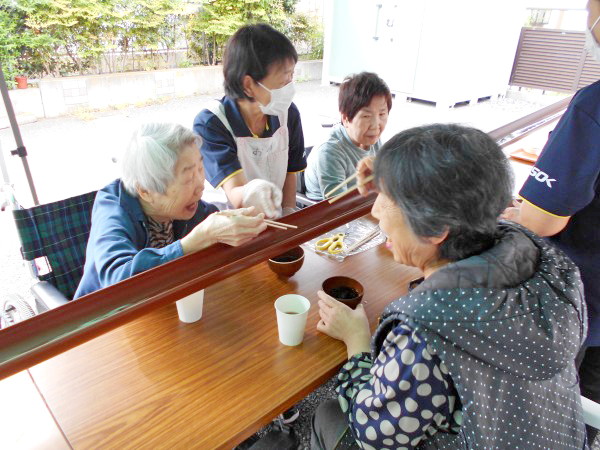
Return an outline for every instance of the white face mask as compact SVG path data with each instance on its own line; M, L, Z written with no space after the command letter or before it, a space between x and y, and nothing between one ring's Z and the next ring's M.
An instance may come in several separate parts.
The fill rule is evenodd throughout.
M600 15L594 23L590 29L586 29L586 34L585 32L586 37L585 48L596 61L600 62L600 43L598 43L595 37L592 32L600 20Z
M270 101L265 107L259 103L259 106L262 112L267 115L282 115L287 112L292 102L295 92L294 82L290 82L281 88L272 90L264 86L262 83L258 82L258 84L271 93L271 97Z

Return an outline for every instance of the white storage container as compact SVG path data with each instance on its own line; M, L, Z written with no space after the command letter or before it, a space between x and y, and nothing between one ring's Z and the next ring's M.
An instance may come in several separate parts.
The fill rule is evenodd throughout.
M363 71L375 71L387 82L393 92L403 96L435 102L438 106L447 107L460 102L475 101L480 98L501 95L506 92L526 9L520 0L332 0L325 3L325 43L322 79L324 83L341 82L346 75Z

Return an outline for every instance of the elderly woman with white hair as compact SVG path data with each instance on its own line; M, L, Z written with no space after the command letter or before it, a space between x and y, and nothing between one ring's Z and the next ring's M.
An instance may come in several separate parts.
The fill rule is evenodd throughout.
M200 137L187 128L174 124L156 124L144 124L134 134L124 154L122 164L122 176L98 192L92 212L92 226L87 246L84 273L74 298L80 297L187 254L198 251L218 242L234 246L242 245L266 229L263 213L257 215L252 207L218 213L216 207L201 200L205 178L202 158L199 151Z

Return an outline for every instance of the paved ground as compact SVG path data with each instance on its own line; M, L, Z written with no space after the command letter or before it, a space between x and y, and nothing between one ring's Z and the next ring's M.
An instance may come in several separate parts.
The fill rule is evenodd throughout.
M214 95L187 97L147 106L86 113L25 124L20 128L29 154L29 161L40 201L47 202L100 188L118 176L118 165L112 161L120 154L133 128L146 121L173 121L190 127L194 117L210 99L221 97L221 92ZM513 91L512 96L494 101L484 101L472 106L466 105L444 110L437 109L432 104L421 102L395 102L383 137L384 141L402 129L426 123L439 122L456 122L478 127L486 132L517 119L559 99L551 96L522 97ZM295 101L301 113L305 135L306 145L313 145L326 136L328 129L320 127L322 123L331 123L338 120L337 103L337 88L333 86L322 86L317 82L298 83ZM6 293L15 292L26 295L30 282L18 252L18 243L10 212L0 212L0 265L0 303ZM295 427L302 440L303 447L308 445L308 432L311 412L322 397L332 395L330 384L301 403L302 415ZM22 202L27 205L31 202L20 161L15 157L6 156L12 181ZM0 131L0 144L5 155L15 146L9 128Z

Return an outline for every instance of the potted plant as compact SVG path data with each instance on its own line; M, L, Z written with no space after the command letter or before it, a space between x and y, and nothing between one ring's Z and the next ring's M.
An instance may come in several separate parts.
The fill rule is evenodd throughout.
M26 89L28 85L28 78L30 73L32 73L32 65L30 59L27 57L22 56L17 59L16 69L17 75L15 76L15 80L17 83L17 89Z
M28 86L28 79L26 75L17 75L15 78L16 84L17 82L17 88L20 89L26 89Z

